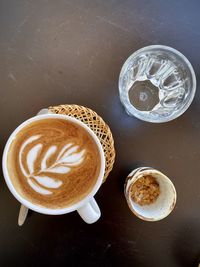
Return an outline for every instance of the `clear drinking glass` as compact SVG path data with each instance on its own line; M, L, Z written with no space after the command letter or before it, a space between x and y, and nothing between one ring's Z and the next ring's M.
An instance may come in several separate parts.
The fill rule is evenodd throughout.
M119 87L120 99L128 114L136 117L142 120L157 123L166 122L176 118L185 112L190 105L194 97L196 89L196 77L192 66L186 57L178 51L170 47L159 45L151 45L138 50L129 57L124 64L121 70L119 78Z

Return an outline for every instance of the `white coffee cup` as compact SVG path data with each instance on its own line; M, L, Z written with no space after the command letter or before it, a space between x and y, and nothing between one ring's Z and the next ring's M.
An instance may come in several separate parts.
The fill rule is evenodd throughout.
M14 131L10 136L5 146L3 154L2 165L3 172L5 180L9 189L16 199L23 205L28 208L32 210L43 214L54 215L59 215L69 213L75 211L77 211L81 217L86 223L90 224L96 222L100 218L101 214L99 207L94 198L94 196L100 187L102 183L104 175L105 169L105 159L103 149L101 144L99 140L92 130L86 125L82 122L76 119L66 115L56 114L50 114L52 113L44 114L46 110L42 111L43 115L38 115L27 120L17 127ZM42 119L47 119L52 118L64 119L68 121L72 122L78 125L86 130L95 142L99 150L101 163L100 168L99 176L94 186L89 194L83 199L77 203L67 207L55 209L46 208L35 204L26 199L25 197L20 195L15 188L9 175L7 164L7 158L11 143L16 136L19 131L26 126L35 121L38 121Z

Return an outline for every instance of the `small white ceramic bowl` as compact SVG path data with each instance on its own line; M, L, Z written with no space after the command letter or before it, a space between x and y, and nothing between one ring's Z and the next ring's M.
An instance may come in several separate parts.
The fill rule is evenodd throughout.
M175 188L173 184L169 178L165 175L159 171L149 167L142 167L132 171L128 176L126 180L125 185L124 191L127 202L130 209L137 217L146 221L157 221L163 219L169 215L175 207L177 196ZM131 186L140 178L147 175L149 175L154 177L158 183L160 188L160 194L155 202L149 205L141 206L134 202L131 197L130 190Z

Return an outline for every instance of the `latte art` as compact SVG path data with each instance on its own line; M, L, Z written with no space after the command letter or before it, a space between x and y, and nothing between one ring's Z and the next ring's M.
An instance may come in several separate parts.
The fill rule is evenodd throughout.
M12 144L8 156L8 166L14 184L17 188L21 195L25 195L30 200L44 206L53 208L66 206L82 199L91 189L94 185L98 177L100 168L100 155L96 144L87 132L82 128L71 122L61 119L45 119L43 120L34 122L20 131Z
M70 143L64 146L58 154L54 163L50 166L47 165L48 160L51 156L57 152L57 146L52 145L48 149L44 155L41 162L41 169L35 172L34 168L34 164L39 154L42 149L42 144L36 144L31 148L27 154L27 159L26 163L28 168L28 172L26 171L22 161L22 156L25 149L27 145L36 140L40 138L40 135L31 137L25 141L21 147L19 154L19 158L20 166L22 172L27 179L30 186L37 192L41 194L52 194L52 191L44 189L44 187L51 189L52 188L58 188L64 183L58 179L54 179L48 176L48 173L65 174L69 172L73 166L79 165L83 161L85 150L80 151L82 152L77 152L79 146L75 146ZM41 176L41 174L46 174L46 176Z

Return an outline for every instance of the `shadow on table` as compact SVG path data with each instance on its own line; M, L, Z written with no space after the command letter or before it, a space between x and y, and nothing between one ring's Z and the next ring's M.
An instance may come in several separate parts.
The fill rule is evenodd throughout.
M200 246L199 231L199 227L198 222L194 223L194 221L188 220L187 222L183 222L183 225L178 227L177 232L176 239L173 243L172 251L177 262L177 266L186 267L193 267L191 266L197 267L200 262Z

